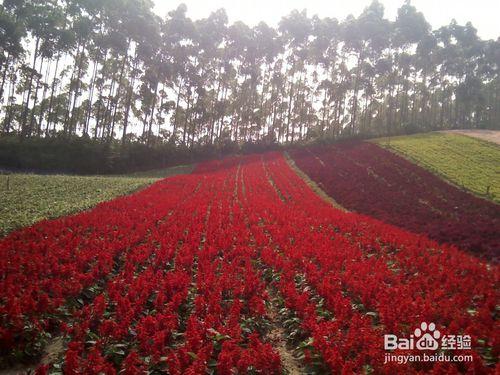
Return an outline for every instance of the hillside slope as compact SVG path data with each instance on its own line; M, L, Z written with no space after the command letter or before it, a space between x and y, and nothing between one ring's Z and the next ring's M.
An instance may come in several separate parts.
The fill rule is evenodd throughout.
M375 141L381 146L402 155L419 164L460 187L465 188L482 197L500 203L500 146L493 143L463 135L437 132L400 137L384 138Z
M85 176L20 174L0 175L0 237L16 229L30 225L44 219L50 219L88 209L101 202L139 190L162 178L178 174L189 173L193 166L182 166L137 173L126 176Z
M451 243L491 260L497 258L500 247L500 206L488 201L474 196L444 181L439 177L419 166L373 143L365 142L350 142L331 146L296 149L290 153L298 167L303 171L337 202L348 210L359 212L417 233L425 234L442 243Z

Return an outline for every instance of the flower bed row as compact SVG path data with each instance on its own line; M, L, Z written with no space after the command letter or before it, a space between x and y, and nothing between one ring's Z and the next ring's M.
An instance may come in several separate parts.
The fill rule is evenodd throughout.
M161 182L138 194L101 205L91 212L39 225L13 234L0 243L5 255L0 283L2 292L1 308L2 327L1 336L3 366L17 359L36 360L51 333L63 336L66 350L56 359L37 368L39 373L60 369L67 374L113 374L119 371L130 374L154 371L174 374L201 373L208 369L224 374L252 370L267 373L279 373L281 368L279 355L260 338L266 331L265 303L266 295L265 286L252 262L256 255L248 245L248 230L241 218L235 195L239 161L235 159L201 166L195 175L178 177ZM32 282L22 276L28 266L33 274ZM15 288L16 277L22 281Z
M349 142L333 146L322 146L292 150L291 154L296 164L329 195L348 210L365 214L416 233L422 233L442 243L449 243L496 262L500 245L500 207L494 203L478 198L447 183L428 171L374 144L366 142Z
M292 308L297 309L314 341L314 345L333 371L361 372L368 367L380 372L405 371L409 372L434 370L463 371L468 368L481 372L489 371L485 364L495 360L498 348L498 337L491 331L495 325L495 306L498 299L498 269L481 263L453 247L441 246L425 237L412 234L369 218L354 214L346 214L332 208L315 195L287 166L282 157L275 155L267 161L266 166L277 192L273 192L262 178L248 185L262 185L249 203L255 229L268 232L275 244L262 255L263 260L281 273L283 280L281 292ZM472 335L474 343L474 363L448 363L426 364L418 363L395 368L383 363L383 333L394 333L408 337L420 321L434 321L443 332ZM311 293L294 290L293 277L304 273L308 282L325 301L325 305L333 314L334 320L314 315L315 306ZM266 174L257 170L248 171L249 179ZM269 241L259 235L261 245Z

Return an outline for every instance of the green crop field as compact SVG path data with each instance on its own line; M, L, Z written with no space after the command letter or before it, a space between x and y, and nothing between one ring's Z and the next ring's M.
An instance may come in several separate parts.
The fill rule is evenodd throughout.
M190 173L192 166L183 166L132 174L127 176L85 176L51 175L19 174L0 175L0 237L15 229L30 225L42 219L53 218L87 209L103 201L138 190L156 181L161 178L183 173Z
M482 197L487 198L500 204L500 145L462 135L439 133L427 133L409 136L376 139L379 145L396 152L421 165L457 185L467 189Z

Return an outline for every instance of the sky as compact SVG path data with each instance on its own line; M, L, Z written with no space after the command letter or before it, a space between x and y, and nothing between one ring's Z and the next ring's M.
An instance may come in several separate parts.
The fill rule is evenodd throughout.
M282 16L287 14L294 9L306 9L309 16L317 14L321 17L334 17L342 21L349 13L357 17L372 0L153 0L155 4L155 11L161 16L165 16L167 12L175 8L181 3L185 3L188 8L188 16L194 19L204 18L213 11L225 7L230 23L240 20L252 27L262 21L274 26L277 25ZM411 2L418 10L422 12L434 29L444 25L448 25L454 17L459 24L465 25L469 20L478 31L478 35L484 39L497 39L500 35L500 0L412 0ZM397 9L403 4L404 0L378 0L384 5L387 19L394 20L397 14Z

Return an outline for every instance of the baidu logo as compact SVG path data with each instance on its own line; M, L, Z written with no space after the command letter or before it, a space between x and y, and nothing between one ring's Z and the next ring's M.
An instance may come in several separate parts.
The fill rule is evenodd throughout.
M438 329L437 331L434 323L427 324L426 322L422 322L420 328L415 328L414 335L417 340L416 343L416 348L420 350L434 350L438 349L439 345L438 339L442 336Z
M388 334L384 335L384 350L394 350L398 349L403 350L414 350L412 349L425 350L452 349L471 349L471 339L469 335L442 335L440 331L436 329L436 325L432 322L430 323L422 322L418 328L416 328L409 338L400 338L393 334Z

